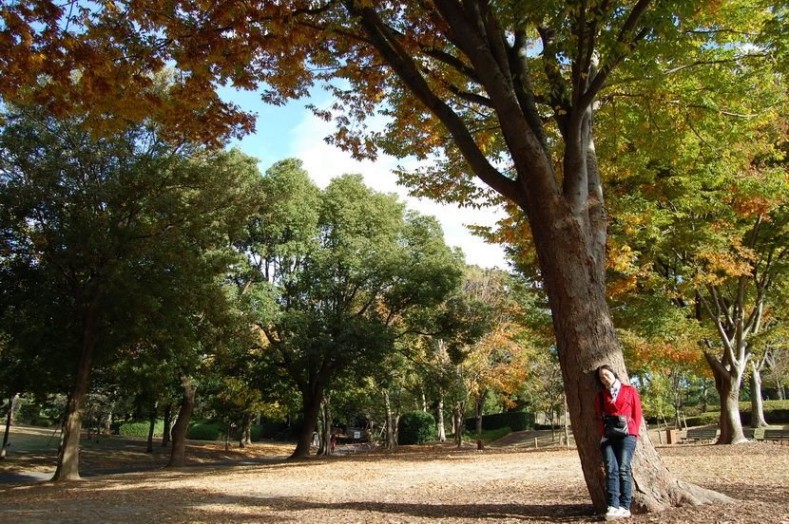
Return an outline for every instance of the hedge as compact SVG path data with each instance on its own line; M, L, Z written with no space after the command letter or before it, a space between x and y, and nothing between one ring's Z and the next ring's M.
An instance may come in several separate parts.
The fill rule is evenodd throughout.
M496 414L483 415L482 420L482 431L504 428L510 428L512 432L521 431L534 428L534 414L525 412L505 412ZM465 422L466 431L476 431L476 418L468 418Z
M768 424L774 424L778 425L789 424L789 408L779 407L775 407L776 405L781 406L786 401L766 401L764 407L764 415ZM687 425L691 427L696 426L716 424L719 422L720 411L709 411L698 415L686 418ZM750 403L746 404L740 402L740 415L741 423L745 426L750 426L751 422L751 408Z
M131 421L122 423L118 426L117 431L118 435L128 437L140 437L147 438L149 433L150 425L150 421ZM154 427L154 437L161 437L163 434L164 426L162 420L157 420Z

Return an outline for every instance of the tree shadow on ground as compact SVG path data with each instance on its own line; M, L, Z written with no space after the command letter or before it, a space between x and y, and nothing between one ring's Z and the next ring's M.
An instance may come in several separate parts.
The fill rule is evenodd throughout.
M79 522L86 509L94 520L104 522L132 522L144 515L146 521L187 522L195 524L236 523L255 521L271 523L286 522L376 522L399 516L406 519L446 520L500 520L508 522L582 523L599 521L590 504L516 504L512 503L468 504L386 502L374 501L340 501L334 502L312 501L294 497L262 497L226 494L214 491L184 492L178 489L128 484L121 488L110 483L89 482L96 486L82 485L75 489L52 483L40 485L41 491L34 499L18 492L12 507L0 507L0 522L51 523L51 515L56 514L66 522ZM69 490L68 496L64 498L62 490Z

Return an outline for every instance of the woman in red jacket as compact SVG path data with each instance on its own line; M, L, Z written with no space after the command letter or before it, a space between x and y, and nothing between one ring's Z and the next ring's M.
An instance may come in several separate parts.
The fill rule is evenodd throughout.
M638 392L633 386L622 384L614 370L608 365L601 365L596 372L596 377L602 388L598 395L595 403L601 440L600 444L606 473L607 501L608 505L605 520L631 517L632 488L633 484L631 466L631 461L636 447L637 439L642 422L642 409ZM625 416L627 423L626 435L619 437L605 437L604 416Z

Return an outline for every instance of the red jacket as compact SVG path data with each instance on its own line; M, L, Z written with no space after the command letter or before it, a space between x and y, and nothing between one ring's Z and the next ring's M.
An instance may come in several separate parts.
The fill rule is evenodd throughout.
M601 438L604 434L603 415L624 415L628 417L628 433L637 437L642 421L642 408L640 398L636 388L622 383L615 402L606 388L597 395L595 405L598 424L598 431Z

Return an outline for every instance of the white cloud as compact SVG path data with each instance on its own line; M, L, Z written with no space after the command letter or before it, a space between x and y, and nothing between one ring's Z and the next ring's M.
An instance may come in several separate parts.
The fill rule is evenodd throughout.
M466 224L492 226L503 216L502 210L490 208L484 209L461 208L451 204L446 205L423 199L418 199L408 196L405 188L397 185L396 177L392 171L396 165L396 159L381 155L377 161L357 161L337 147L327 144L323 139L332 132L332 124L321 120L305 111L304 118L290 131L288 156L302 159L303 166L319 187L326 187L330 180L344 174L355 173L361 174L366 184L377 191L397 194L409 207L423 214L435 216L442 226L447 244L461 248L465 254L467 263L485 267L506 267L502 246L488 244L482 239L471 234L466 228Z

